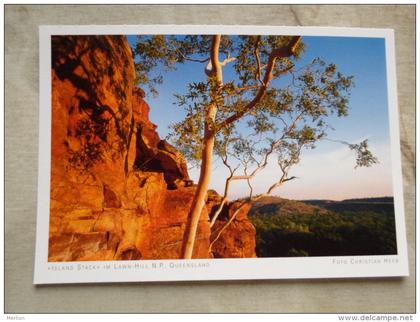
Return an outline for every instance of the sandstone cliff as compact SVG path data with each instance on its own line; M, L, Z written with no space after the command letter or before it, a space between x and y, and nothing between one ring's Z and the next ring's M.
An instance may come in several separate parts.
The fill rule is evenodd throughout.
M186 163L181 153L159 137L156 126L149 119L149 107L144 98L144 92L135 86L135 71L132 51L125 36L52 36L52 150L49 261L113 260L128 259L176 259L180 257L184 230L195 187L189 178ZM226 257L255 257L255 230L244 213L233 222L213 247L215 253L209 253L211 233L209 222L210 207L206 207L201 217L193 258Z
M239 210L234 219L231 221L232 217L236 211L242 204L242 202L236 201L227 204L227 205L223 210L215 224L212 228L211 236L210 240L217 240L211 247L213 258L245 258L256 257L255 248L256 250L256 230L254 226L247 216L249 211L251 208L251 204L247 204Z

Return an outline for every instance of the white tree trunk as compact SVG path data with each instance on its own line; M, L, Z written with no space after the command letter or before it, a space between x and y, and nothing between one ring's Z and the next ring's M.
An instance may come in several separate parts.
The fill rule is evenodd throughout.
M188 218L184 243L183 256L184 259L191 259L193 254L194 247L198 226L202 211L205 205L206 197L210 182L211 181L212 169L213 151L214 147L215 135L209 127L209 125L206 125L204 144L202 155L202 160L199 179ZM214 106L209 109L209 117L213 116L212 119L214 121L216 111L216 107Z
M192 258L197 231L202 211L205 205L207 193L211 179L212 169L213 153L216 133L214 128L217 109L217 105L214 103L208 106L206 113L205 127L204 132L203 149L202 153L200 175L195 194L192 203L188 218L184 239L182 255L184 259L190 259ZM222 86L223 82L222 75L222 67L219 60L219 46L220 48L221 35L215 35L213 38L210 59L212 69L211 73L206 74L210 77L215 77L218 87ZM218 97L217 89L212 95L213 101L216 101Z

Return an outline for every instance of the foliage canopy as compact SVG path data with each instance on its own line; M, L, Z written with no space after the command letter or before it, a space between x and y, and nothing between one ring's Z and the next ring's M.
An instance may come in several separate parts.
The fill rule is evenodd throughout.
M270 194L286 182L296 178L288 174L291 167L298 163L303 148L314 148L317 141L326 138L329 127L328 118L334 114L340 117L347 116L350 90L353 85L353 77L341 74L335 64L325 62L320 58L315 58L305 66L295 66L305 49L301 36L253 36L203 35L171 36L154 35L150 36L140 36L135 51L137 58L138 83L148 85L152 93L157 94L155 86L163 81L162 73L188 61L205 64L204 72L207 77L204 81L190 82L185 93L176 95L177 105L185 111L185 117L182 121L172 124L169 138L183 153L189 161L200 167L200 175L189 214L183 242L183 258L188 259L192 257L199 221L211 179L213 154L219 156L231 174L226 178L224 195L210 222L211 228L220 214L228 198L230 185L233 180L246 180L250 193L226 224L214 234L209 250L244 205ZM251 181L258 172L267 166L269 158L276 154L280 177L264 193L254 197ZM369 166L378 160L368 151L367 140L357 145L342 141L357 154L357 166ZM223 81L229 63L232 71L229 80ZM238 169L242 169L243 175L235 175Z
M206 66L204 71L209 77L203 81L189 83L185 93L175 94L177 105L185 111L185 117L182 121L172 124L169 138L193 164L198 165L200 160L203 147L203 134L206 121L206 108L214 102L217 106L217 113L212 125L216 133L215 152L220 157L234 156L238 166L258 164L269 150L274 148L280 162L298 163L302 147L314 148L316 142L326 137L329 126L327 117L334 115L341 117L347 116L350 91L354 84L353 76L347 76L341 73L335 64L326 62L320 58L315 58L305 66L295 67L306 48L302 40L298 43L292 55L278 58L271 71L272 80L267 83L264 76L270 66L272 53L286 47L292 40L292 36L222 36L219 49L221 65L232 64L230 71L231 79L219 85L211 74L211 57L212 35L196 35L174 36L155 35L151 36L139 36L135 51L139 85L147 85L152 93L157 94L156 86L163 81L163 71L176 68L177 64L193 62ZM379 161L368 150L367 140L359 144L347 144L357 155L357 166L368 166ZM246 107L257 97L264 86L264 94L251 110ZM230 122L235 115L242 116ZM277 138L282 138L277 144Z

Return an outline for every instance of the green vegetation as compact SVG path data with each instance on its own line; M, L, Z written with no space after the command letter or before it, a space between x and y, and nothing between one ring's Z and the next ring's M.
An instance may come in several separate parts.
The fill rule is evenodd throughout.
M385 200L365 199L359 199L354 202L348 200L340 202L316 200L316 201L303 202L271 197L254 204L250 212L250 217L257 230L257 256L262 257L323 256L356 255L381 255L397 253L393 204L391 198Z

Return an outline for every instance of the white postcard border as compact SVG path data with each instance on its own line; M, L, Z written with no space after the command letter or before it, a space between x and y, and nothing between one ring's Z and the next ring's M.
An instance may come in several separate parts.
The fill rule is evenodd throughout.
M44 284L117 282L219 280L272 279L335 278L409 276L404 211L403 187L399 132L399 117L397 95L394 31L390 29L380 29L321 27L259 26L213 25L143 25L67 26L39 26L39 54L40 58L39 73L40 89L39 112L39 153L38 198L34 284ZM168 260L104 261L80 262L48 262L48 249L50 194L51 142L51 35L150 34L273 34L315 36L360 37L376 37L385 39L391 150L394 199L398 255L313 257L285 258L214 259Z

